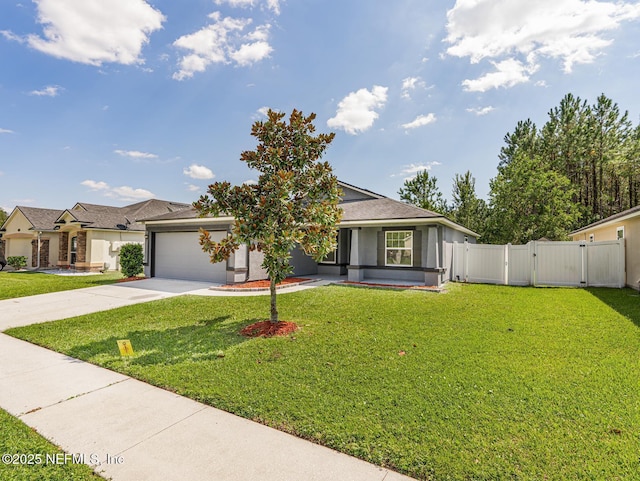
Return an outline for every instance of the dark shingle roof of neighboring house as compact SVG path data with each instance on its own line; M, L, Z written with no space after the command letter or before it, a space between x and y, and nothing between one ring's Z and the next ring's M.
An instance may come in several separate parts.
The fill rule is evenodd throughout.
M55 226L55 222L63 211L54 209L36 208L34 207L18 206L15 208L22 213L32 225L34 230L40 230L44 231L53 230Z
M617 220L635 213L640 213L640 205L634 207L605 218L590 224L575 231L570 234L576 234L583 231L596 227L603 224Z
M75 221L81 224L86 228L99 229L111 229L143 231L145 226L137 220L147 217L176 212L189 208L190 204L177 203L175 202L152 199L146 201L122 207L116 207L83 203L78 203L73 209L64 211L70 215ZM62 212L58 218L62 217Z
M191 207L180 211L171 212L159 215L146 218L139 219L144 222L145 221L175 220L179 220L194 219L199 217L199 215L195 208Z

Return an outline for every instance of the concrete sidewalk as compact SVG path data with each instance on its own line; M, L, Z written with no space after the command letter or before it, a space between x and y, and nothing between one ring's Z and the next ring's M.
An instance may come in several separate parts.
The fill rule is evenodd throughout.
M0 407L17 417L67 452L93 466L97 472L116 481L173 480L260 481L334 481L407 481L411 479L393 472L205 405L125 376L13 338L0 333ZM197 293L199 286L194 290L162 287L160 282L156 290L127 287L128 291L114 290L82 292L116 286L106 286L65 292L61 298L50 297L42 304L42 299L22 298L11 318L7 318L6 301L0 302L0 327L38 322L40 312L48 320L58 317L46 313L45 305L54 306L52 299L59 299L62 311L84 313L186 293Z

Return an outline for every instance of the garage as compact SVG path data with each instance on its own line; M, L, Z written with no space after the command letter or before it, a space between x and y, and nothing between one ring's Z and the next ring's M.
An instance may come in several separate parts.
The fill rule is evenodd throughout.
M211 265L209 255L202 251L199 241L199 232L155 232L154 267L154 277L178 279L219 283L226 284L226 261ZM220 241L227 235L227 231L211 231L211 240Z

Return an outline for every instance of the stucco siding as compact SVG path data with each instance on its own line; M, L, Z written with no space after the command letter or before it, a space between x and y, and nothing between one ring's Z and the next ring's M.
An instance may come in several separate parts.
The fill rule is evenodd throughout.
M27 239L17 238L7 239L6 248L6 257L21 256L25 256L27 259L27 266L31 266L31 238Z
M590 235L594 235L594 241L598 241L617 240L617 232L620 227L624 227L625 251L626 284L636 289L640 289L640 215L633 218L611 223L603 226L596 226L592 228L571 236L574 241L589 241Z
M133 243L144 244L144 233L140 232L120 232L98 231L89 231L87 242L87 261L91 266L95 267L108 265L108 270L120 270L120 250L121 246L127 243Z

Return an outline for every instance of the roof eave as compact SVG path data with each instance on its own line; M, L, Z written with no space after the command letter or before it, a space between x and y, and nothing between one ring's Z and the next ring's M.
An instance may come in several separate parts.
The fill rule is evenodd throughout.
M226 216L222 217L202 217L190 218L176 219L154 220L141 220L137 222L147 225L167 225L190 224L215 223L221 223L219 224L234 222L234 217L230 216Z
M603 222L599 221L588 225L578 230L572 232L568 235L575 235L597 228L607 227L611 225L616 223L625 221L635 217L640 216L640 211L636 211L620 217Z
M341 227L364 227L387 226L418 225L437 224L441 224L474 237L478 237L480 235L444 217L437 217L396 218L386 219L379 219L359 220L341 221L338 225Z

